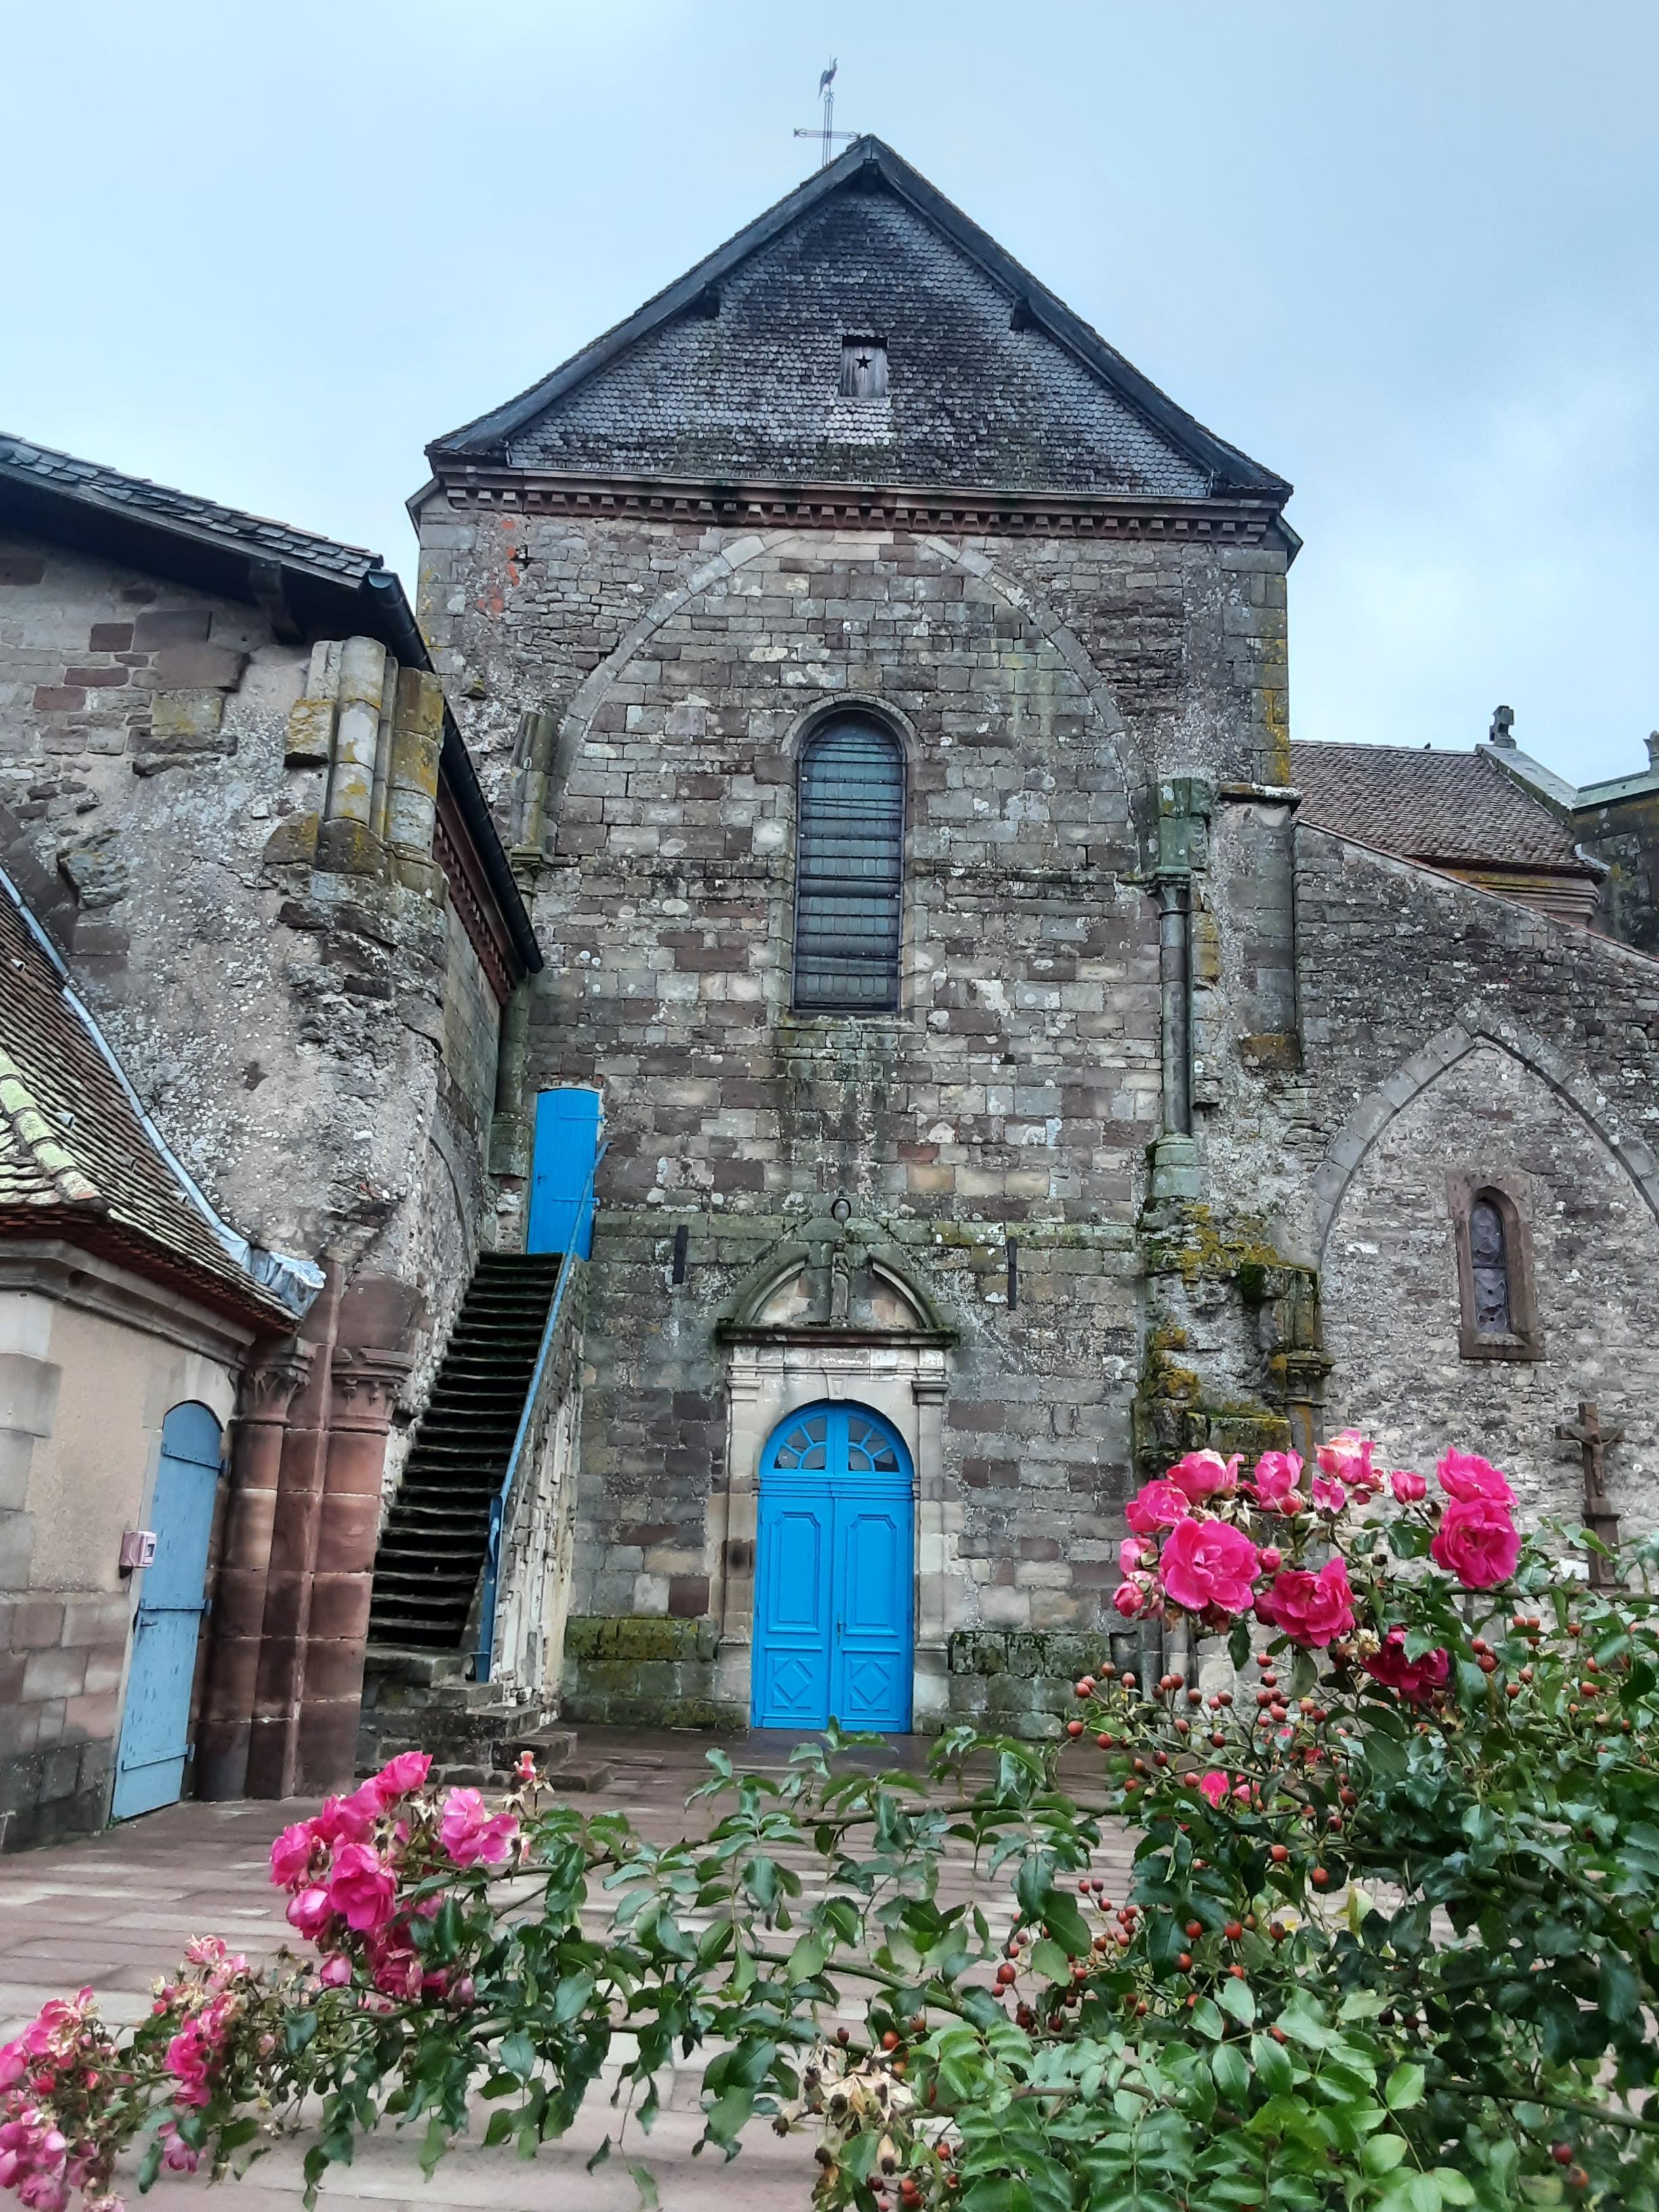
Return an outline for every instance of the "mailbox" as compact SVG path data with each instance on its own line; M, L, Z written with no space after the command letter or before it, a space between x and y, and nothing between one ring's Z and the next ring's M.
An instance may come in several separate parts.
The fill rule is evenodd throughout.
M123 1572L149 1567L155 1560L157 1540L155 1532L146 1529L129 1529L123 1532L120 1543L119 1566Z

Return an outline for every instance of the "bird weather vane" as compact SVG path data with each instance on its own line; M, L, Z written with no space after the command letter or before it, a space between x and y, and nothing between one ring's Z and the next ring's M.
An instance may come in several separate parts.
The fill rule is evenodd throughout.
M836 131L833 129L834 98L833 86L838 65L837 60L833 57L830 64L821 74L818 89L823 103L823 123L814 129L795 129L793 135L796 139L818 139L821 144L821 167L828 166L834 158L834 143L839 140L852 141L858 134L848 131Z

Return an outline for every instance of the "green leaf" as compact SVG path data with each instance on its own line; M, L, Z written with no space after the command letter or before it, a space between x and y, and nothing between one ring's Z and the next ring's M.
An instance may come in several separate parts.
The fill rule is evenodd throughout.
M1069 1981L1071 1969L1070 1961L1058 1944L1048 1939L1042 1939L1034 1946L1030 1955L1033 1970L1051 1981Z
M1197 2033L1213 2041L1218 2041L1225 2033L1225 2021L1219 2009L1212 2001L1206 1996L1201 1998L1190 2014L1190 2024Z
M1250 1655L1250 1631L1247 1622L1240 1620L1231 1632L1228 1645L1229 1657L1235 1668L1241 1669L1246 1665Z
M659 2198L656 2183L650 2169L641 2161L629 2160L628 2163L629 2173L635 2182L641 2204L647 2208L647 2212L657 2212Z
M796 1983L815 1979L822 1970L828 1954L828 1946L819 1936L805 1933L796 1942L790 1953L787 1970L791 1980Z
M1050 1934L1071 1957L1081 1957L1090 1951L1091 1941L1087 1927L1075 1902L1058 1890L1051 1890L1044 1899L1042 1915Z
M1235 2044L1223 2043L1211 2055L1211 2069L1218 2091L1235 2103L1247 2096L1249 2085L1250 2069L1240 2048Z
M528 2079L535 2066L535 2050L529 2036L523 2029L515 2029L502 2040L499 2053L501 2064L521 2080Z
M1370 2136L1360 2145L1358 2154L1359 2162L1364 2172L1371 2176L1381 2176L1393 2172L1406 2156L1409 2145L1404 2137L1393 2134L1380 2134Z
M1254 2025L1256 2015L1255 1999L1247 1984L1230 1977L1222 1985L1218 2001L1222 2009L1247 2029Z
M1420 2064L1408 2062L1396 2066L1389 2075L1384 2089L1384 2100L1389 2110L1396 2112L1412 2108L1422 2101L1425 2089L1425 2069Z
M1258 2033L1252 2037L1251 2056L1255 2072L1270 2095L1287 2092L1293 2087L1294 2067L1287 2050L1267 2035Z
M1476 2202L1475 2192L1470 2182L1459 2172L1438 2166L1433 2171L1433 2178L1438 2188L1442 2202L1452 2205L1468 2205Z

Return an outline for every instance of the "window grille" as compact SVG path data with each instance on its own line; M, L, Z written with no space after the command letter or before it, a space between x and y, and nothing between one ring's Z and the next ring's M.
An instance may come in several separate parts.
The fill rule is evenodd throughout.
M859 715L838 716L809 740L799 770L794 958L793 1005L801 1012L878 1012L895 1010L898 1002L904 796L902 755L896 741L877 724Z

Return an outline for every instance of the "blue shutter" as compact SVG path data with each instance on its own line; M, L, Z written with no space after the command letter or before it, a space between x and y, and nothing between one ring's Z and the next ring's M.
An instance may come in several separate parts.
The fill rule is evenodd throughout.
M572 1088L543 1090L537 1097L526 1252L574 1255L586 1261L590 1255L593 1202L592 1179L598 1155L601 1101L598 1091Z
M904 819L903 768L900 749L893 736L866 718L849 714L835 717L810 740L802 758L799 775L795 921L793 1006L799 1012L878 1012L895 1010L898 1003Z

